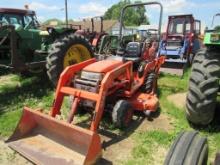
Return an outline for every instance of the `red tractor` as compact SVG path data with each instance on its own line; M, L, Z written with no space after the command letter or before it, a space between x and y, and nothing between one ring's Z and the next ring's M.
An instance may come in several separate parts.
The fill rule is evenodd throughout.
M89 40L89 41L92 45L96 53L97 52L98 52L101 40L103 36L107 34L108 33L104 32L103 27L103 17L94 17L92 18L91 19L91 30L89 29L78 29L80 30L76 31L76 34L78 34L82 35ZM98 32L94 30L95 28L94 24L95 20L98 20L96 19L100 19L100 31Z
M166 55L166 59L165 64L161 67L162 71L182 76L184 72L185 64L191 64L193 60L195 54L200 48L200 44L198 36L200 35L201 24L199 20L197 20L192 16L194 15L176 15L172 16L168 16L168 24L166 33L161 41L160 45L159 54Z

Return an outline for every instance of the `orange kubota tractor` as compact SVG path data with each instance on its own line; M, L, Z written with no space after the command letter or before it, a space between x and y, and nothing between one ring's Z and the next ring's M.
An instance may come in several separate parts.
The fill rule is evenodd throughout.
M91 164L95 163L97 159L101 157L102 149L101 140L97 131L103 115L106 111L112 112L112 120L115 125L119 127L127 127L132 118L133 110L140 111L144 113L153 112L157 110L159 103L155 92L156 84L156 79L161 65L165 60L163 56L158 57L156 54L159 38L147 39L146 46L144 42L132 42L128 43L123 54L117 55L112 55L107 57L103 60L91 59L78 64L73 65L66 68L61 75L58 83L52 108L49 115L45 114L39 110L25 107L20 121L14 133L7 142L9 146L37 164L51 164L55 165L72 164ZM84 128L72 123L74 116L81 107L92 113L90 128ZM131 4L122 8L120 23L120 39L122 39L122 27L124 11L129 7L147 5L159 5L161 10L160 13L159 27L158 32L160 33L162 13L162 5L157 2L150 2L146 3ZM66 96L72 96L72 103L67 120L62 120L55 117L61 114L61 107Z

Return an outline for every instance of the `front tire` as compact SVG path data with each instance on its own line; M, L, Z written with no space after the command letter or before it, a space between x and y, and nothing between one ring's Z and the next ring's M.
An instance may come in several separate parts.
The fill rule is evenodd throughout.
M82 36L73 34L74 33L69 33L64 35L63 35L58 39L51 45L51 49L49 50L49 54L47 58L47 65L46 63L47 73L49 78L52 82L55 86L56 85L59 78L59 76L64 69L68 66L87 60L93 57L93 54L92 47L88 41Z
M200 136L199 136L198 132L193 131L191 132L184 132L180 134L172 145L167 155L165 160L164 165L207 165L208 155L208 148L207 139Z
M113 109L112 115L112 119L115 126L119 128L123 128L128 127L128 126L130 123L132 119L133 114L133 110L129 102L125 100L118 100Z

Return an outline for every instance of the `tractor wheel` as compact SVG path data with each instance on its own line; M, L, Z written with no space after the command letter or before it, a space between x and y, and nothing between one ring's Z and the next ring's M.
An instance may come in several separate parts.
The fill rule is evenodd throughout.
M156 73L152 72L150 73L149 73L145 80L145 82L143 88L143 92L147 93L151 93L154 87L155 83L157 83L157 77Z
M207 165L208 155L208 148L207 139L200 136L199 136L198 132L193 131L191 132L184 132L180 134L172 145L167 155L165 160L164 165Z
M141 63L138 68L138 77L140 78L144 75L144 71L145 67L147 64L146 62L141 62Z
M129 102L125 100L118 100L113 109L112 116L113 123L114 123L116 127L120 128L124 128L128 126L132 119L133 114L133 110Z
M68 66L87 60L93 57L93 53L92 48L89 42L82 36L73 34L74 33L68 33L68 34L60 36L51 46L50 52L47 58L47 64L46 66L48 75L53 84L56 85L59 78L59 76L64 69Z
M212 121L214 116L217 99L217 95L219 88L219 84L218 80L220 76L220 62L218 58L216 58L215 53L204 50L201 50L196 56L193 63L191 76L189 82L189 89L187 94L186 107L186 116L188 120L194 124L201 125L206 125Z

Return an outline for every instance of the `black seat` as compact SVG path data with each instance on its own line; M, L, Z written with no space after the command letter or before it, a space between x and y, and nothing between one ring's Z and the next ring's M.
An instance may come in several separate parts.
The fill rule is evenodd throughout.
M125 54L124 56L126 60L135 62L139 62L141 60L142 48L143 44L138 42L129 42L126 47Z

